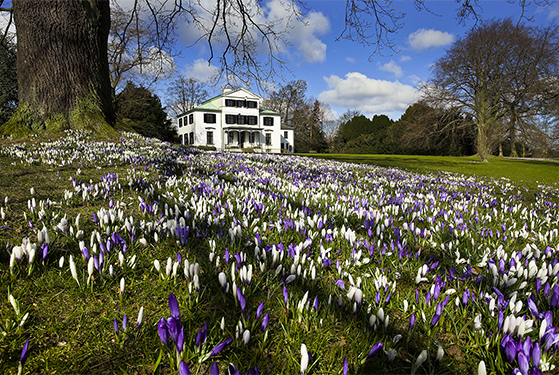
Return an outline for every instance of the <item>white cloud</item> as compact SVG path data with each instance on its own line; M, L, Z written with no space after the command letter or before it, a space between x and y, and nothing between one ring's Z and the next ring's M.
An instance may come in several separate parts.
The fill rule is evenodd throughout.
M294 17L292 13L301 11L296 6L291 3L287 4L282 0L271 0L266 4L267 12L267 16L263 19L268 22L278 22L284 20L278 24L280 28L285 28L286 32L286 41L294 46L297 50L299 54L303 56L306 61L310 63L317 62L324 62L326 58L326 54L327 46L318 37L325 34L330 30L330 24L329 19L320 12L311 12L304 18Z
M196 59L194 63L185 67L185 76L189 77L193 77L203 82L209 83L212 82L214 77L218 74L219 70L218 68L208 63L208 61L204 59Z
M397 82L373 79L366 76L358 72L350 72L345 75L345 79L334 75L324 78L328 85L330 90L322 92L319 96L319 100L333 106L343 107L353 110L358 110L364 113L368 113L385 114L389 115L394 112L402 112L417 99L417 91L414 87Z
M394 74L396 78L399 78L403 76L403 72L401 67L396 64L392 59L390 62L385 64L381 66L379 66L379 69L385 71L390 72Z
M400 62L406 62L411 60L411 56L406 55L403 55L402 57L401 55Z
M356 62L355 58L350 57L346 57L346 61L351 62L349 63L354 63Z
M454 41L454 35L447 32L443 32L438 30L430 29L424 29L422 28L413 33L408 36L408 42L413 49L417 51L423 51L433 47L441 47L450 44Z

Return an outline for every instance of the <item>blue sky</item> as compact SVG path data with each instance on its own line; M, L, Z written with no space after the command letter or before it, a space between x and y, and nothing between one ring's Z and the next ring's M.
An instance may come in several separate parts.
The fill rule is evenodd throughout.
M329 105L333 119L348 110L357 110L370 117L375 114L385 114L394 119L398 119L408 106L418 99L418 84L429 79L430 65L443 55L453 42L462 37L475 23L470 19L464 26L456 21L456 2L452 0L426 1L431 12L416 9L411 0L396 0L392 3L395 9L407 15L403 18L404 26L393 36L396 52L384 50L384 55L373 54L373 48L345 40L335 41L344 28L345 0L311 0L306 2L308 10L303 23L293 22L286 38L292 46L284 48L282 56L292 74L285 73L285 81L300 79L308 83L308 95ZM186 48L197 36L194 28L184 23L178 29L178 48L183 56L174 58L177 73L205 80L216 68L208 64L209 53L207 46L202 42L194 47ZM482 19L512 17L519 20L521 13L519 3L511 4L505 0L479 1ZM526 8L525 16L534 18L533 25L544 25L559 21L559 2L542 8L533 3ZM281 5L283 0L261 0L263 20L276 20L287 14ZM165 101L166 81L162 81L156 92ZM215 0L196 0L210 10L215 4ZM116 0L124 8L130 7L134 0ZM256 0L243 0L243 3L258 7ZM218 93L220 88L215 87L208 90L213 94ZM0 16L0 25L6 22ZM275 84L285 84L279 80ZM167 0L169 5L175 3Z
M294 75L286 74L286 80L302 79L308 83L308 95L328 104L335 118L349 109L358 110L366 115L385 114L394 119L398 119L406 108L418 98L417 88L419 83L429 79L430 65L443 55L452 42L462 37L474 24L473 19L462 26L456 19L456 2L451 0L427 1L427 5L431 12L417 11L411 1L398 0L393 3L396 9L406 14L403 26L394 36L397 54L385 49L384 56L377 54L371 56L372 47L364 47L356 43L344 40L336 41L344 26L345 0L313 0L306 3L309 9L305 26L296 27L295 32L289 34L292 45L284 55L288 67ZM202 77L209 69L207 62L207 51L203 48L196 48L185 51L188 57L174 60L182 73ZM504 0L479 1L482 11L481 16L485 19L511 17L518 19L522 13L519 4L511 4ZM526 16L534 18L533 25L546 25L559 19L559 3L543 8L532 4L527 8Z

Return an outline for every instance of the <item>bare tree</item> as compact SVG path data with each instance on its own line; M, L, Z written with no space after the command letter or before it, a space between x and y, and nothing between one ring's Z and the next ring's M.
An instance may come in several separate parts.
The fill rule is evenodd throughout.
M136 2L131 11L123 9L117 2L111 2L111 25L108 43L108 58L112 88L114 92L122 88L128 80L132 80L148 88L160 78L168 78L175 69L171 49L161 50L155 45L173 45L174 41L171 37L164 41L156 40L165 38L165 36L156 34L154 19L145 16L145 11L141 3Z
M487 22L482 27L471 29L465 37L455 42L445 55L434 63L431 82L424 87L425 100L432 104L455 107L460 111L471 115L477 128L477 152L484 162L507 131L504 120L508 114L514 122L523 111L528 111L535 103L542 80L551 75L556 76L559 53L557 47L557 39L559 35L556 28L539 29L515 23L510 19Z
M188 77L180 76L172 82L167 91L168 95L167 100L168 103L167 108L171 110L175 116L177 116L190 110L203 101L209 96L205 84L192 77Z

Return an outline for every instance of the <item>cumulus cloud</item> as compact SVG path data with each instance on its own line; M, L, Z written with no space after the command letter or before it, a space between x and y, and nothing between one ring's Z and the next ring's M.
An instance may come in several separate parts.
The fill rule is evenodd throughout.
M389 114L393 112L402 112L417 99L417 91L414 87L397 82L382 80L372 79L359 72L351 72L346 74L344 79L334 75L324 78L330 89L319 94L319 100L334 106L338 106L353 110L358 110L364 113L376 113Z
M394 74L396 78L399 78L403 76L403 72L401 67L396 64L392 59L390 62L385 64L381 66L379 66L379 69L385 71L390 72Z
M201 58L196 60L192 64L185 66L185 76L190 77L194 77L202 82L211 83L220 70L213 65L209 64L207 60Z
M430 29L423 29L423 28L416 31L408 36L408 43L414 50L419 51L423 51L433 47L441 47L450 44L454 41L454 35L447 32L443 32L438 30Z

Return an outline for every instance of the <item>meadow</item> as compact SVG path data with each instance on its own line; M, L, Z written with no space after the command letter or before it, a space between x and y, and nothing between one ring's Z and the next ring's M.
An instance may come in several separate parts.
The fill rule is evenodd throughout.
M459 374L511 373L538 374L553 371L558 365L559 245L559 186L553 163L542 163L542 171L531 165L475 176L476 171L443 171L427 162L415 169L284 155L214 153L170 144L128 133L111 141L93 139L88 132L73 131L56 140L35 136L23 141L0 140L0 294L0 373L247 374Z

